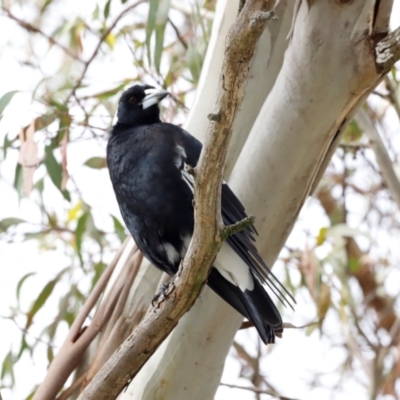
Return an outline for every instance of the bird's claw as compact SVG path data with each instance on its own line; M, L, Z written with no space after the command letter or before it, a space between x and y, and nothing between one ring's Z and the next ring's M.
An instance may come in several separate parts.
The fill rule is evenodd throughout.
M169 296L173 291L175 288L174 280L175 282L175 275L174 277L169 280L169 281L162 285L160 289L153 297L151 301L152 306L158 308L160 307L161 303L163 303Z

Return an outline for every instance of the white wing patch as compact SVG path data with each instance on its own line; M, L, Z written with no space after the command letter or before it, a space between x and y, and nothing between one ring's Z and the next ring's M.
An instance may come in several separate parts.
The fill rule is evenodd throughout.
M227 243L224 243L221 248L220 252L218 254L214 263L214 267L220 272L223 277L233 284L239 287L242 291L254 289L254 281L251 273L250 272L249 268L245 263L234 251Z
M171 264L175 264L177 262L181 259L181 256L173 245L167 242L166 242L161 245L160 246L162 250L164 250L167 256L167 257Z
M175 147L175 151L176 157L175 155L174 162L175 166L179 169L181 169L187 157L185 150L182 146L178 145Z
M183 167L181 171L182 178L189 187L193 194L194 190L194 179L192 175L188 173L185 169L185 167Z

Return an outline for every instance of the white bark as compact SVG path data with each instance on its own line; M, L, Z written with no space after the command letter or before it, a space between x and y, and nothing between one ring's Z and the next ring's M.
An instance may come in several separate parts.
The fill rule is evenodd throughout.
M342 132L360 101L374 86L378 79L374 63L374 54L367 46L367 33L371 3L360 0L342 8L335 2L313 2L311 8L305 1L301 3L295 19L291 41L285 56L285 60L275 85L260 112L248 140L232 173L230 183L248 211L256 216L256 225L260 235L258 246L267 264L272 265L291 230L298 214L328 153L332 154L330 146L338 132Z

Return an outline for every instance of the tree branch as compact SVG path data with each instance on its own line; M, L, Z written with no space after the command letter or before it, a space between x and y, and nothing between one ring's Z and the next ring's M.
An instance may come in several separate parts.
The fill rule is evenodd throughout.
M59 48L72 58L77 61L83 63L85 62L81 59L69 49L58 42L52 37L48 35L40 29L25 21L20 19L11 13L11 11L3 6L2 9L6 13L7 17L15 21L21 27L25 29L29 32L37 33L47 39L50 44L55 46Z
M266 394L270 396L272 396L276 399L283 400L296 400L285 396L281 396L276 393L272 391L267 390L255 387L251 387L236 385L224 383L219 384L225 387L237 389L250 391L257 394Z
M375 154L376 160L380 168L383 178L387 185L399 209L400 209L400 183L395 171L394 172L393 164L382 140L378 132L366 111L361 108L357 113L355 117L357 123L365 133L370 141L371 147Z
M248 217L234 224L227 226L224 227L222 233L222 239L225 240L230 236L231 236L244 230L254 224L255 220L255 216L248 216Z
M381 70L381 72L386 72L390 70L396 61L400 60L400 26L397 29L390 33L383 39L376 44L375 48L376 58L376 62L378 66Z
M210 122L204 147L195 171L195 227L193 237L186 256L173 283L173 287L164 302L149 311L133 333L110 359L80 396L79 400L96 399L101 400L114 399L133 378L176 325L181 317L191 308L205 283L212 263L223 241L220 197L223 169L233 123L244 95L244 85L255 46L265 26L267 19L266 14L273 1L257 0L248 0L228 35L224 62L220 76L219 91L215 108L215 113L221 116L220 120Z
M120 13L115 19L108 29L106 29L100 38L91 56L84 64L84 68L81 74L76 83L72 89L67 99L67 103L70 98L75 97L76 90L80 87L88 69L90 65L97 55L99 51L101 46L111 32L115 27L121 18L127 13L138 6L140 4L145 2L145 0L138 0L137 2L129 6Z
M34 395L33 399L48 400L53 400L66 381L73 370L77 367L89 345L109 319L113 310L112 304L116 303L122 289L120 285L100 306L88 327L83 326L84 322L102 294L128 243L127 238L110 264L100 278L95 287L83 306L71 327L69 332L57 355L52 362L45 378L36 391ZM137 249L135 245L132 251L132 253Z

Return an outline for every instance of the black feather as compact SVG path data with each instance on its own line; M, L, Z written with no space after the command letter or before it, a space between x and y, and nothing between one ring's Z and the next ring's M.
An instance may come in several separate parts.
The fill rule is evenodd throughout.
M111 179L123 219L134 240L145 256L157 267L171 275L175 274L185 253L194 228L192 177L185 170L185 164L195 168L198 161L202 146L200 142L180 127L160 121L158 104L142 109L151 87L136 85L122 94L118 110L118 122L112 129L107 149L107 161ZM208 281L209 286L240 313L254 323L264 343L274 342L275 333L280 334L283 329L279 312L262 284L266 284L284 304L291 305L292 296L279 282L262 260L254 244L257 231L253 226L228 238L227 243L248 267L254 280L253 290L243 290L228 280L215 268L211 270ZM245 208L226 183L222 185L222 219L226 225L235 223L246 217ZM165 91L159 98L165 97Z

